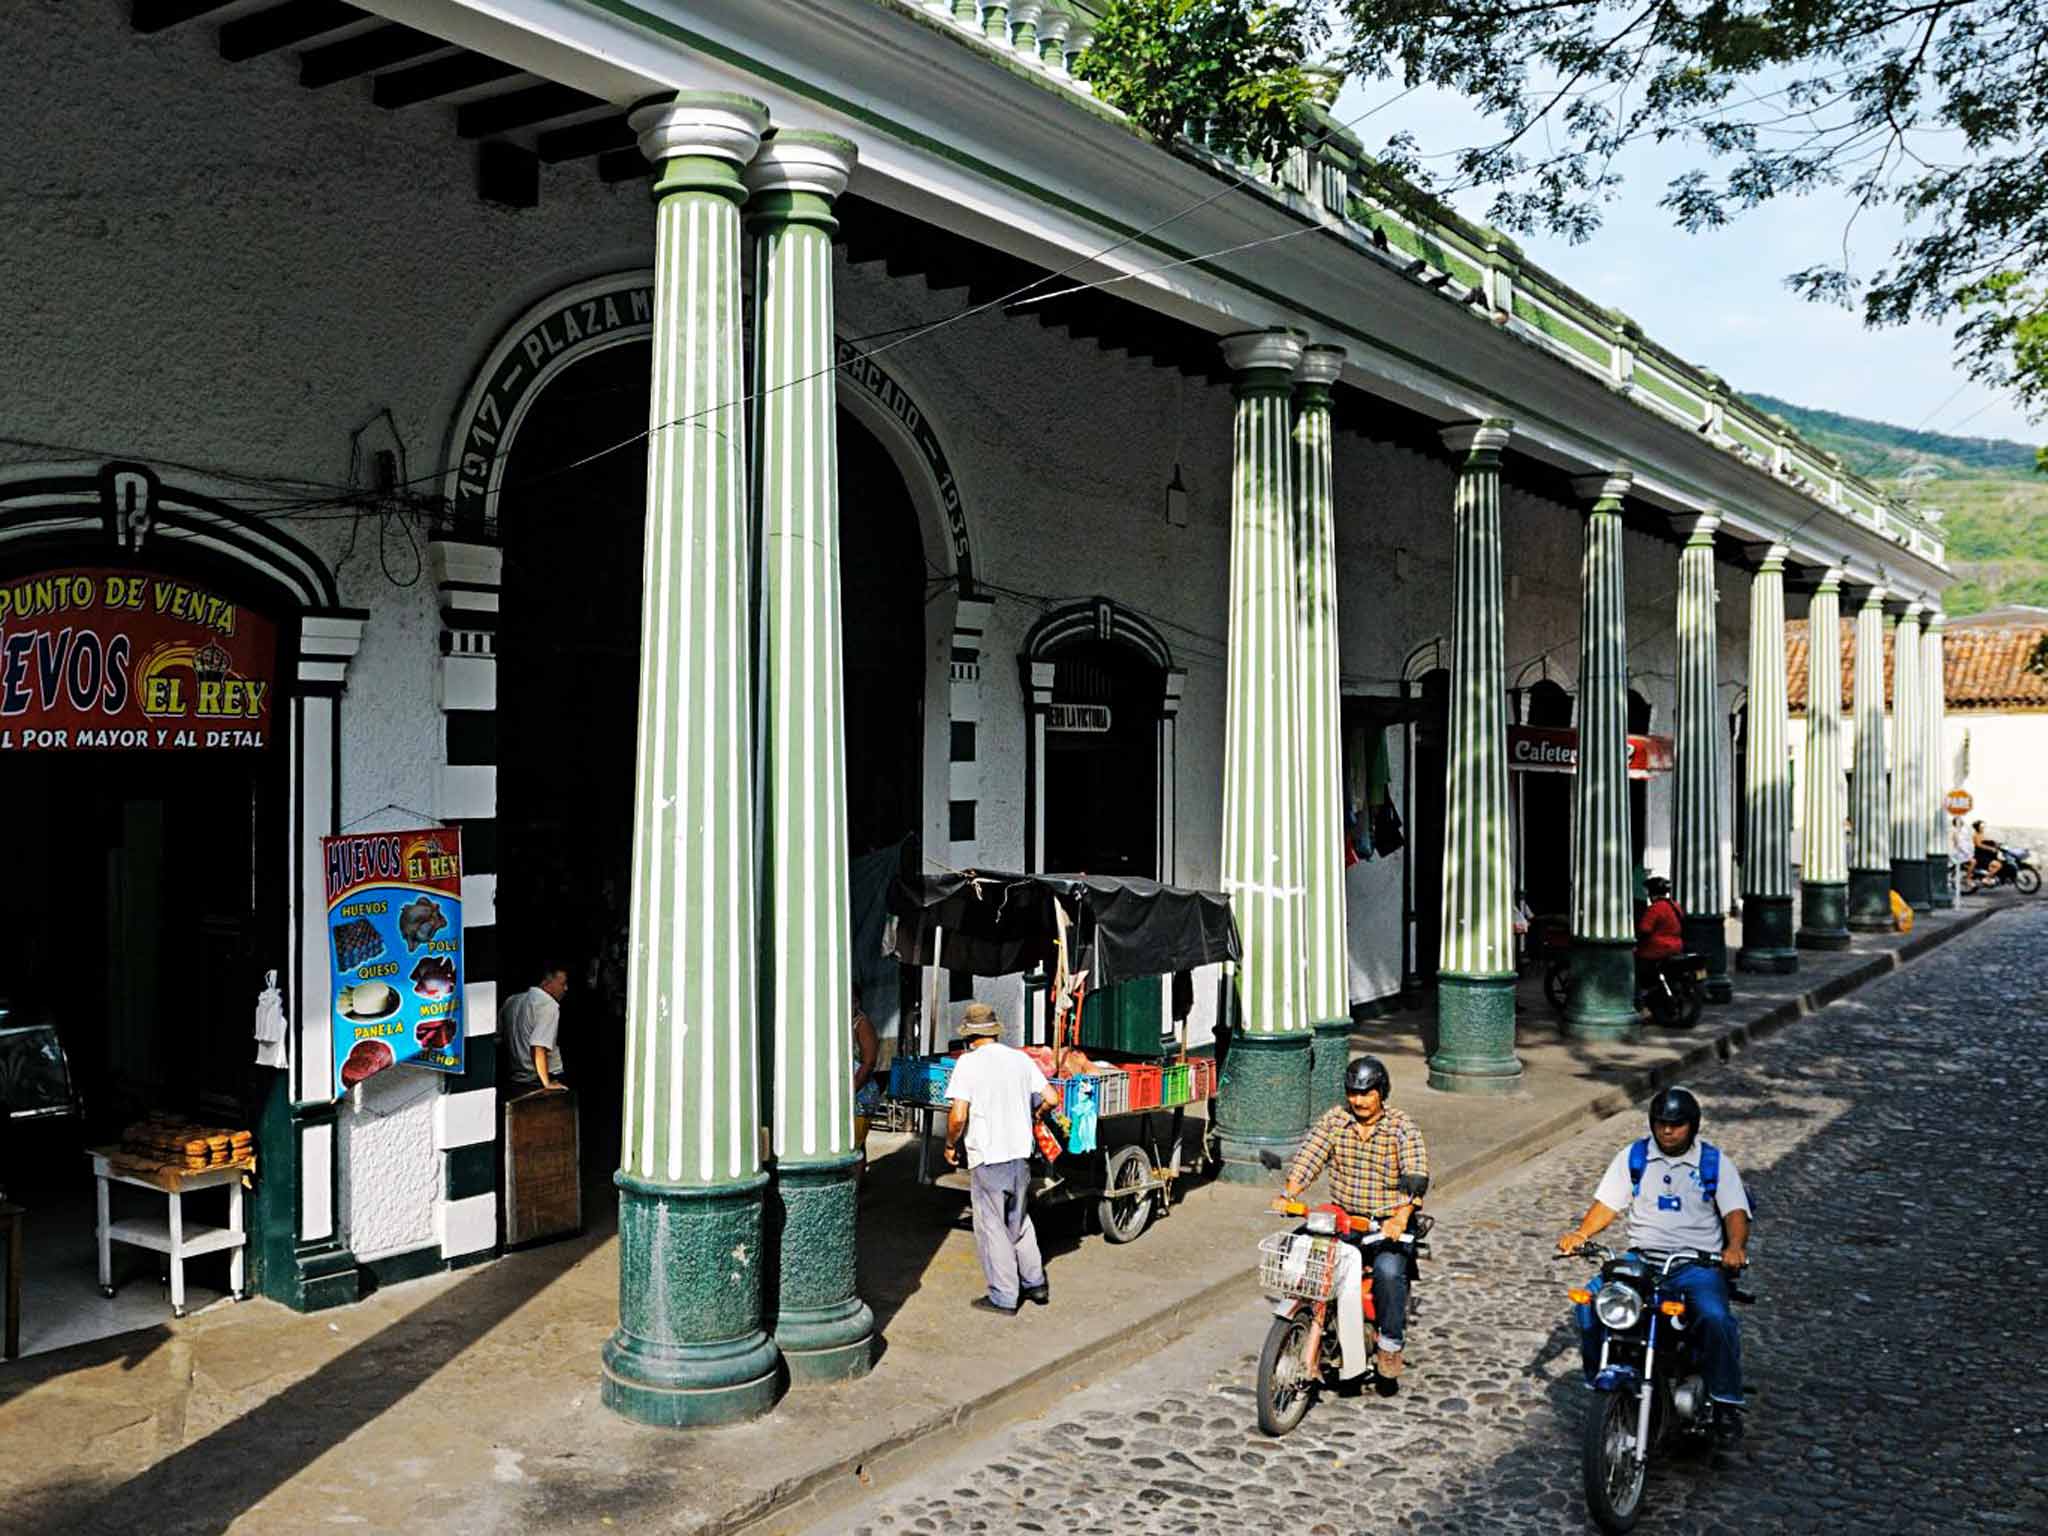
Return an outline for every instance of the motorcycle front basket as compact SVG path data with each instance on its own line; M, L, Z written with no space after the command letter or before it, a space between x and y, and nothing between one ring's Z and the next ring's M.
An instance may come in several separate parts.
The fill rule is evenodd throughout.
M1260 1240L1259 1282L1262 1290L1270 1297L1325 1301L1334 1294L1338 1243L1335 1239L1298 1233L1277 1233Z

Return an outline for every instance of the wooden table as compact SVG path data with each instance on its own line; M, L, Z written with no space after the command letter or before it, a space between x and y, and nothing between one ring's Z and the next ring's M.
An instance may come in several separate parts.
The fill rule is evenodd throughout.
M231 1251L230 1273L232 1298L239 1302L245 1294L244 1165L154 1175L114 1165L106 1151L90 1151L97 1183L98 1280L102 1295L113 1298L111 1244L118 1242L168 1255L173 1316L186 1316L184 1262L187 1258L225 1250ZM149 1190L167 1198L167 1219L133 1218L110 1219L110 1186L116 1183ZM190 1192L225 1187L228 1192L228 1226L221 1228L186 1223L181 1200Z
M24 1262L22 1248L24 1207L0 1201L0 1231L4 1231L7 1250L4 1287L5 1322L4 1341L0 1341L0 1359L15 1359L20 1355L20 1321L22 1278Z

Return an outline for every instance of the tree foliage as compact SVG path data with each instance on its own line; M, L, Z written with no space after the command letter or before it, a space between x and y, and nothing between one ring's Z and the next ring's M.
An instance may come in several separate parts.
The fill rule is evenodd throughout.
M1621 183L1617 163L1629 145L1673 142L1697 150L1698 161L1663 187L1661 204L1690 232L1719 227L1768 202L1825 188L1841 188L1857 211L1887 205L1905 216L1907 232L1871 272L1852 266L1848 241L1785 279L1802 296L1856 306L1873 327L1927 318L1953 325L1962 362L1984 384L2013 389L2029 408L2048 409L2048 258L2048 0L1299 0L1112 0L1082 73L1155 132L1186 119L1206 93L1231 142L1259 145L1306 132L1305 98L1290 85L1328 27L1337 58L1353 77L1459 92L1499 129L1482 144L1430 145L1407 133L1392 136L1375 158L1425 200L1479 187L1491 191L1490 221L1508 230L1589 238ZM1261 31L1267 44L1256 52L1215 43ZM1257 112L1243 112L1237 92L1256 81Z

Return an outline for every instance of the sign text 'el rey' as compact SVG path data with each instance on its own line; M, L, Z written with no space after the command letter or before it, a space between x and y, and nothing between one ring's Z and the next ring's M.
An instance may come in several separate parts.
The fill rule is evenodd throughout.
M261 748L268 739L276 661L276 629L268 619L187 580L132 570L60 569L0 580L0 751L127 748L157 750Z

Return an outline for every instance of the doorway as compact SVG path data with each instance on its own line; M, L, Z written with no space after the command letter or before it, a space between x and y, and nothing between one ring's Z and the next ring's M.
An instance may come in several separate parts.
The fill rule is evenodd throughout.
M1439 971L1442 925L1444 843L1447 815L1449 670L1437 667L1423 674L1416 687L1423 705L1412 734L1414 765L1409 781L1413 860L1411 981L1415 984L1433 984Z
M1070 641L1055 651L1052 704L1045 723L1044 847L1047 872L1159 879L1158 817L1159 777L1158 725L1164 704L1165 671L1150 657L1119 640L1092 638Z
M1574 775L1564 773L1525 771L1519 773L1522 883L1532 912L1542 917L1569 913L1571 894L1571 837ZM1572 725L1573 707L1571 695L1557 683L1544 678L1529 688L1526 723L1532 726L1565 729Z

